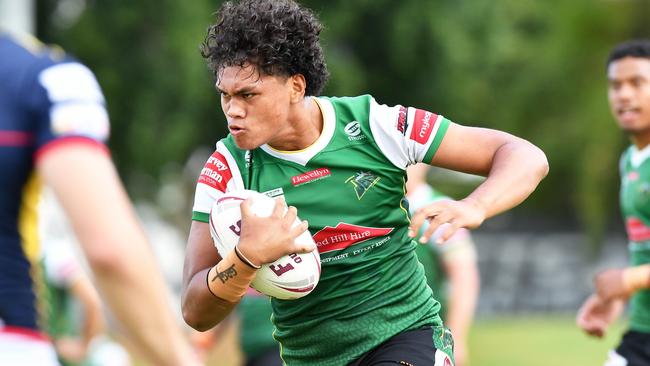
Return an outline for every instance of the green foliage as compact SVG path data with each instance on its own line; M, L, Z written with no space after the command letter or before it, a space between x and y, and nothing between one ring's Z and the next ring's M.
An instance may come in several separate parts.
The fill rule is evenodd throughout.
M193 150L200 145L214 145L217 139L226 133L225 120L220 112L218 97L213 86L214 80L200 55L199 46L203 39L207 26L213 19L214 5L207 1L180 2L176 1L100 1L91 3L75 25L68 29L58 29L46 22L43 38L58 43L93 69L106 95L112 128L110 145L115 159L136 194L156 194L148 185L155 182L164 166L169 163L183 164Z
M627 141L617 129L607 107L604 60L613 44L632 37L648 36L647 2L628 0L615 1L449 0L430 1L414 0L306 0L302 2L316 11L326 27L322 36L332 77L325 93L333 95L373 94L381 103L417 106L438 112L459 123L502 129L533 141L547 153L552 168L549 176L524 207L562 218L578 218L596 242L616 213L617 159ZM58 42L94 69L106 93L113 126L112 148L122 171L133 179L139 170L155 181L166 163L182 164L196 145L211 145L226 132L212 78L197 50L218 4L205 0L187 1L92 1L72 28L62 29L42 20L41 37ZM40 0L40 8L52 12L54 1Z

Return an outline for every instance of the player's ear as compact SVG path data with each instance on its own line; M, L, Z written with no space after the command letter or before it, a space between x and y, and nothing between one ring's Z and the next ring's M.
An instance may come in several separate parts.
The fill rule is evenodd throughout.
M295 74L290 76L288 81L290 89L290 98L292 103L298 103L303 101L305 95L306 85L306 80L303 74Z

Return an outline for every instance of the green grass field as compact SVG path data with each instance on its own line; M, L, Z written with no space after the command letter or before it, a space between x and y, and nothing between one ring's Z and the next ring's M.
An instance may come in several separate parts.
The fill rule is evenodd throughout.
M624 324L616 324L609 331L605 338L599 339L588 337L575 326L574 319L569 316L563 317L554 316L544 317L540 316L532 317L512 317L481 319L477 320L471 333L469 342L471 366L539 366L558 365L585 366L602 365L606 359L608 350L616 346L624 329Z

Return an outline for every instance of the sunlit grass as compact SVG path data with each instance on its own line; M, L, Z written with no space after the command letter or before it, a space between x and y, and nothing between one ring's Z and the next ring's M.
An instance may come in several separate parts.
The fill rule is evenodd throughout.
M617 345L624 330L624 324L618 323L613 326L604 339L598 339L587 336L575 326L574 318L567 316L545 316L525 317L506 317L483 319L477 320L470 336L470 355L473 366L531 366L570 365L581 366L602 365L606 359L608 350Z

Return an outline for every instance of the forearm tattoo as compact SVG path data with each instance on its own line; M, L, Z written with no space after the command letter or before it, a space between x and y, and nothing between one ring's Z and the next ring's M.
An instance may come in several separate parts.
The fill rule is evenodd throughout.
M237 272L235 268L235 264L232 264L231 266L220 272L217 268L215 272L215 274L211 281L212 282L216 281L217 277L224 284L230 279L231 279L237 276Z

